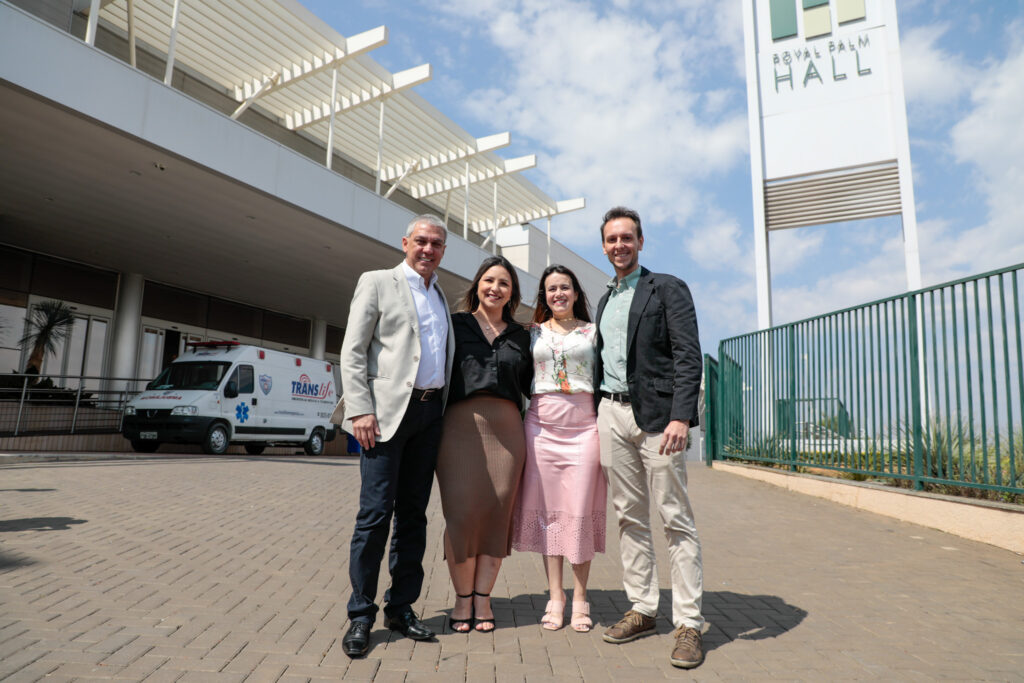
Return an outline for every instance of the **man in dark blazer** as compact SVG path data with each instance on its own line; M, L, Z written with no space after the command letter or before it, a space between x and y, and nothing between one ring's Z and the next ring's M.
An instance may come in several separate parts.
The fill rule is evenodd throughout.
M700 545L688 496L684 453L690 427L697 425L702 362L695 311L687 285L673 275L653 273L638 265L644 241L640 218L632 209L617 206L606 213L602 226L603 249L617 273L597 306L598 349L594 383L601 443L601 459L618 519L624 588L633 608L602 636L606 642L623 643L654 632L659 599L659 585L649 509L654 501L661 516L669 547L675 642L669 661L675 666L688 669L701 665L704 657L701 634L702 567Z

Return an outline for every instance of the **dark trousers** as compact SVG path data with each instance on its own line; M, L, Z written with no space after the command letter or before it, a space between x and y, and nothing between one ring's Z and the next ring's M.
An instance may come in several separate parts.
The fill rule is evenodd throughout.
M360 456L361 483L359 509L351 542L349 569L352 591L348 604L348 616L353 621L373 622L378 608L375 602L380 568L391 523L393 519L389 559L391 585L385 595L385 614L391 617L409 608L419 598L424 576L422 561L426 544L426 510L429 500L442 430L442 401L436 399L428 401L411 400L395 436L386 442L379 442Z

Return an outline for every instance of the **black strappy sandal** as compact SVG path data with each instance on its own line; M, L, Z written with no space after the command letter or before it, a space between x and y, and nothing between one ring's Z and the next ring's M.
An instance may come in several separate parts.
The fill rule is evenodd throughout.
M493 616L489 618L480 618L476 619L476 623L473 629L474 630L481 633L492 633L496 628L495 619ZM490 598L490 594L485 594L473 591L473 596ZM480 625L490 625L490 628L484 629L478 628ZM475 602L474 604L474 611L475 609Z
M450 628L453 633L468 633L474 629L474 624L475 620L474 615L475 611L475 607L471 601L471 616L463 619L458 619L449 615L448 619ZM454 627L461 624L467 624L469 628L465 631L458 630ZM457 598L472 598L474 594L472 591L470 594L464 595L455 594Z

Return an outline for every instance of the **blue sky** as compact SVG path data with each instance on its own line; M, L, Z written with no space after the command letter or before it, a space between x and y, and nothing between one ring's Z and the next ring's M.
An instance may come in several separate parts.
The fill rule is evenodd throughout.
M719 339L757 329L741 2L737 0L450 0L442 4L412 0L301 0L309 9L345 36L384 24L389 28L389 44L370 55L392 72L431 62L435 78L415 91L476 137L509 130L514 144L501 155L538 154L538 167L525 175L556 200L584 195L589 208L553 220L555 237L610 273L597 233L603 211L616 203L632 206L643 216L646 242L640 262L653 270L673 273L689 283L697 305L703 350L716 355ZM1024 261L1024 4L1017 0L898 0L899 22L923 278L926 286ZM899 218L773 232L770 244L774 317L776 325L898 293L907 289Z

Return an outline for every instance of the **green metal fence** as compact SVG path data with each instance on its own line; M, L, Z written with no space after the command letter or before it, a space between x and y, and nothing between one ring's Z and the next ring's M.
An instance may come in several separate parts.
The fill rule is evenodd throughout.
M1022 358L1021 295L1024 282L1023 264L721 341L718 360L706 355L707 458L740 459L796 469L813 468L842 471L863 477L900 480L918 488L987 490L1013 496L1024 496L1024 365Z

